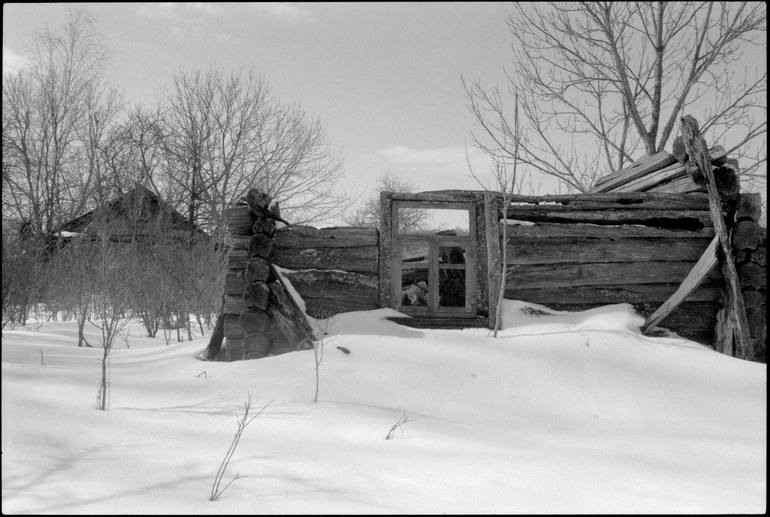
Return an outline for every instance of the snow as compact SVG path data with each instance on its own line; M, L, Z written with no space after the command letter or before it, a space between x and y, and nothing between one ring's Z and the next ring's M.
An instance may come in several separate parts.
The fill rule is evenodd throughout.
M229 363L204 362L196 358L209 336L182 343L142 337L141 325L131 323L127 338L119 337L112 353L110 410L93 409L99 382L99 349L77 348L75 322L44 322L37 330L20 328L2 332L2 512L7 513L189 513L763 513L766 508L766 365L731 358L676 336L648 338L638 333L641 319L628 304L613 305L578 313L559 312L522 302L506 301L500 338L492 338L485 329L418 330L396 325L385 318L399 313L388 309L340 314L329 320L317 403L313 403L313 350ZM272 403L245 431L222 484L241 474L216 502L207 501L214 475L230 443L238 416L250 392L256 409ZM408 419L389 441L384 437L405 411ZM97 330L90 328L89 342L98 343Z

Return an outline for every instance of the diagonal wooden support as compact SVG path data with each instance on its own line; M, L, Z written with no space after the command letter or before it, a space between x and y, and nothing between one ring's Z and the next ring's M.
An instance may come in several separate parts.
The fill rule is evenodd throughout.
M703 254L673 295L665 302L652 314L647 318L642 328L642 332L646 334L648 332L664 319L691 293L700 285L705 278L718 262L716 251L719 243L719 237L715 236Z
M697 121L691 115L685 115L681 120L681 133L683 142L691 164L703 175L708 193L711 214L716 234L719 239L724 259L724 265L723 269L728 286L728 296L731 313L732 329L736 346L736 356L745 359L751 359L753 355L752 345L749 332L749 327L739 281L732 255L731 244L723 213L719 194L711 165L708 149L704 140L700 134Z

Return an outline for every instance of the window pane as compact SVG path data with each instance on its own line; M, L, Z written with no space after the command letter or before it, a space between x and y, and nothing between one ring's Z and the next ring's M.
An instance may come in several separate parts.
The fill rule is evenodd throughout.
M439 264L465 264L465 253L463 247L457 246L439 246Z
M464 269L441 269L439 272L439 307L464 307L466 304L465 287L465 277L466 273Z
M402 267L407 267L412 268L419 267L428 268L429 253L430 247L429 242L425 241L426 242L401 242L401 255Z
M402 272L402 297L401 304L404 306L427 306L429 289L428 284L429 273L427 268L425 269L404 269Z
M445 209L423 208L398 207L399 234L437 234L465 236L469 235L469 211L465 209Z

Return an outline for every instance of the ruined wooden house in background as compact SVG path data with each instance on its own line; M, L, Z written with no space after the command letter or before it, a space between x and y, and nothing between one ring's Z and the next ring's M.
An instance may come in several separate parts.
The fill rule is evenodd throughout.
M683 297L656 324L730 355L736 355L730 328L730 289L721 268L708 266L683 293L680 284L705 262L717 262L714 214L705 185L694 175L688 156L675 149L679 156L661 153L644 159L623 170L599 179L591 193L575 195L513 196L505 207L501 193L482 191L443 191L416 193L382 192L380 228L335 228L287 227L277 230L265 197L261 206L244 203L229 210L232 236L225 304L224 345L210 352L210 358L224 360L259 357L309 346L308 330L300 309L287 292L296 289L309 316L327 317L341 312L389 307L407 315L394 320L417 327L492 327L500 286L502 247L506 246L505 298L542 304L554 309L576 311L608 304L629 303L647 318L681 291ZM719 188L720 209L732 238L731 258L737 271L749 321L752 359L765 360L766 231L757 224L761 210L759 194L739 194L736 163L719 147L713 147L706 158ZM424 210L449 224L416 230L398 224L406 211ZM508 242L501 241L503 224L507 225ZM271 327L276 335L264 338Z

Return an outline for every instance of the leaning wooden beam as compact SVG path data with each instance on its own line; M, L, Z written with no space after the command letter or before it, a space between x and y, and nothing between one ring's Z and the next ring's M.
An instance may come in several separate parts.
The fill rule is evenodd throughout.
M692 293L703 281L718 262L716 251L719 241L719 237L715 236L706 250L672 296L667 300L652 314L647 318L642 328L642 333L647 333L664 319Z
M700 134L697 121L691 115L685 115L681 120L681 133L686 152L698 170L705 178L705 185L709 194L710 209L716 234L719 239L724 259L724 272L728 286L729 304L731 308L732 331L735 338L737 356L744 359L753 359L753 353L748 321L735 265L733 260L730 240L722 210L719 193L713 171L706 143Z

